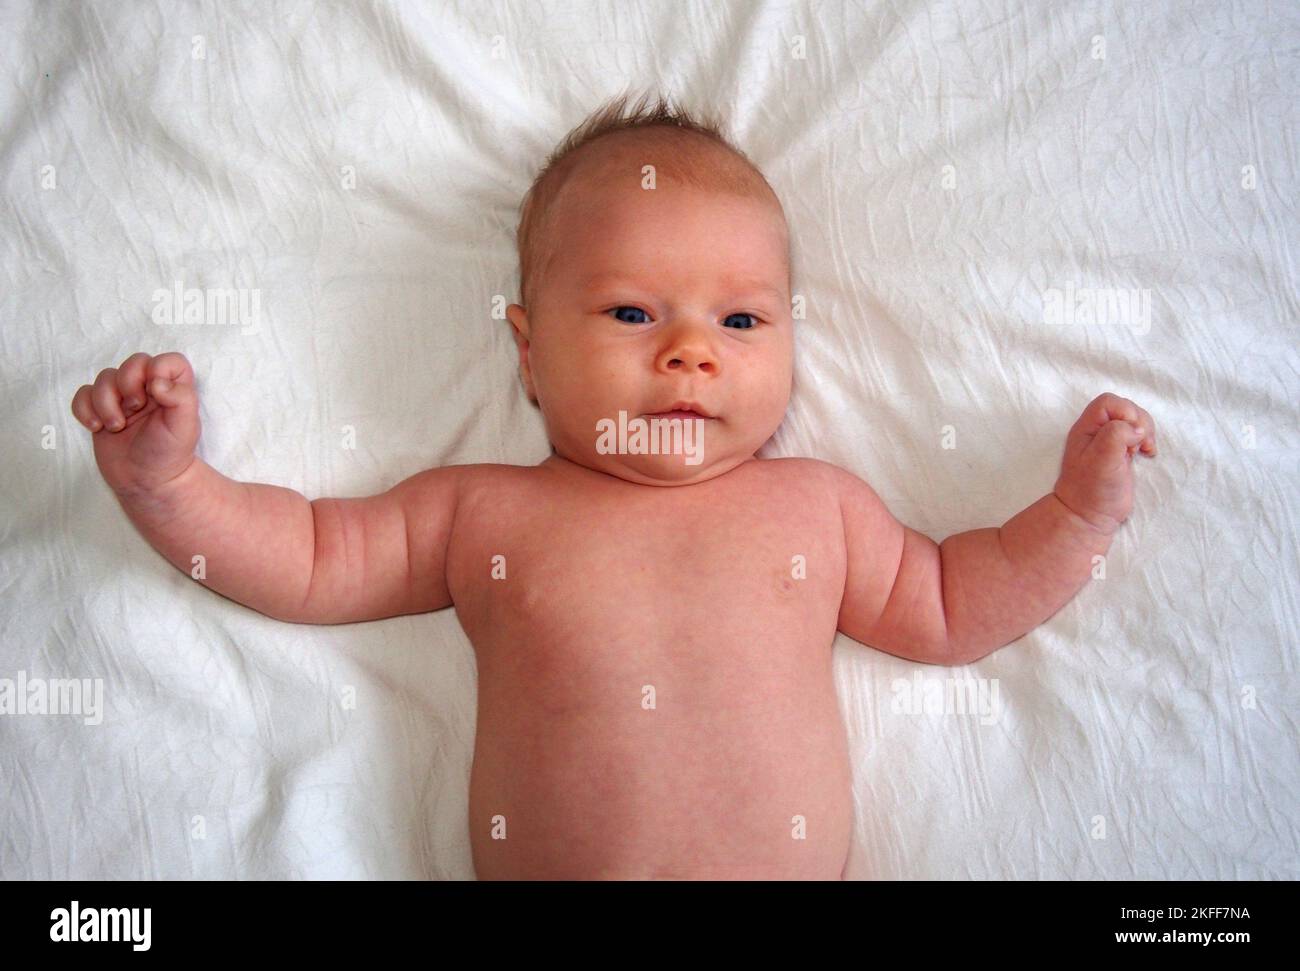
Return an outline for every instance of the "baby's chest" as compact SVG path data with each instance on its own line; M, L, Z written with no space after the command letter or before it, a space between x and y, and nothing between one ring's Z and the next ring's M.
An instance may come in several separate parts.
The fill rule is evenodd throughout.
M463 624L476 644L506 636L550 644L580 644L584 641L689 650L695 646L833 637L844 580L844 549L838 510L796 503L739 501L709 508L599 504L533 508L471 531L456 545L453 594Z

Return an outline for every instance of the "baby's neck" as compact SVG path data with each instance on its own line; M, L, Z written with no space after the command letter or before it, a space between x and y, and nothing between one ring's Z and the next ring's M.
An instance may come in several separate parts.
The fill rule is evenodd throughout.
M536 467L571 479L577 484L591 485L599 483L621 485L634 488L682 488L703 485L732 473L750 463L758 460L753 454L732 465L725 466L701 479L688 482L662 480L653 482L641 481L581 464L563 456L552 448L552 454Z

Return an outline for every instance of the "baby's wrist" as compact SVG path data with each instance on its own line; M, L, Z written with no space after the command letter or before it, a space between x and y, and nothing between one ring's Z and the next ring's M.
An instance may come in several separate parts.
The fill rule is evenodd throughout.
M1121 523L1112 517L1101 514L1087 514L1077 509L1061 496L1058 490L1054 489L1050 495L1056 500L1055 504L1061 512L1062 516L1084 535L1090 538L1110 540L1118 529Z
M175 504L180 497L190 490L191 484L198 475L201 463L195 453L179 472L168 472L161 476L144 479L134 478L128 482L116 484L110 483L110 487L122 504L134 508L143 507L157 509Z

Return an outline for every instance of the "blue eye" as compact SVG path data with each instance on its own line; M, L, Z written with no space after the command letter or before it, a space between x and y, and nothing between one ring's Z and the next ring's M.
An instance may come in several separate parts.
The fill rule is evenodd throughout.
M639 308L630 306L620 306L608 312L615 314L616 318L622 322L630 324L640 324L648 322L648 316L644 311ZM635 315L638 314L647 319L629 319L625 312Z
M649 322L648 313L635 306L624 305L607 311L612 314L621 322L631 325L637 325ZM758 320L754 315L746 313L729 314L722 325L735 329L751 329L757 325Z

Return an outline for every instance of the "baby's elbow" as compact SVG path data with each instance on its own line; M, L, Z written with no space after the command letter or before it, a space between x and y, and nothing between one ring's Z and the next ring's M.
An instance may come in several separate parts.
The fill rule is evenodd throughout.
M1004 646L988 639L966 639L950 638L946 650L945 666L955 667L968 665L978 661Z
M264 616L277 621L285 623L304 625L316 625L328 622L317 616L318 612L308 611L305 605L291 607L287 606L281 607L268 608L257 610Z

